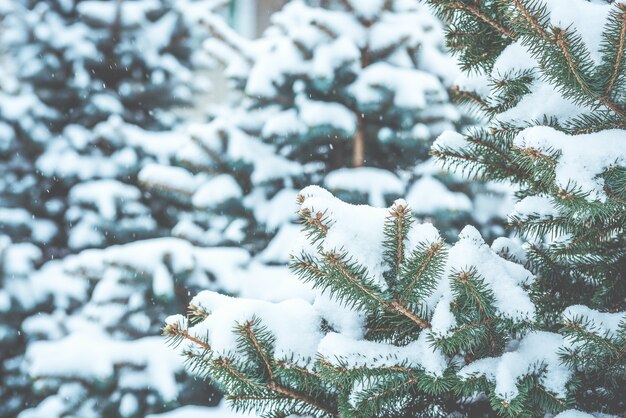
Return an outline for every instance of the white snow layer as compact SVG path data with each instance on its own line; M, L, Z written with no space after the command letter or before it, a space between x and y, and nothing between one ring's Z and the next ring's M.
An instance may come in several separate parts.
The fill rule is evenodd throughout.
M242 324L256 316L271 331L275 339L276 354L278 358L293 359L302 366L311 367L317 353L333 364L347 364L351 367L367 366L380 367L405 364L422 369L434 376L441 376L448 366L448 359L430 344L431 337L446 336L456 325L456 319L449 308L455 297L449 282L451 275L473 268L493 293L498 314L514 321L533 321L536 309L522 287L533 280L532 274L519 265L498 256L496 252L487 246L478 232L472 227L466 227L460 235L459 241L448 250L449 256L436 290L425 305L430 312L432 328L422 332L414 342L402 347L363 340L365 319L363 314L346 307L324 294L304 286L300 288L299 299L278 300L274 303L250 299L235 299L208 291L201 293L191 302L210 313L206 319L189 329L190 333L200 338L209 338L208 343L219 355L236 355L237 338L232 328L236 323ZM328 230L320 244L320 251L346 251L359 263L367 268L369 274L383 290L387 285L382 275L385 268L383 256L383 225L390 215L389 209L352 205L342 202L327 191L317 186L309 186L299 193L304 199L300 208L310 210L312 215L323 213L328 222ZM463 369L462 375L482 374L497 382L498 393L508 398L515 397L517 378L531 372L539 360L549 362L545 380L548 388L561 396L568 373L554 363L558 358L556 349L562 345L562 338L555 334L535 333L525 337L515 351L509 352L499 358L479 360ZM441 242L437 230L430 224L418 224L413 227L408 236L407 254L418 244ZM324 335L321 329L323 319L332 325L335 331ZM179 315L168 320L186 327L186 320ZM257 281L267 275L260 270L251 276ZM249 291L250 298L264 294L262 289ZM305 245L303 250L315 253L316 249ZM394 204L406 206L406 201L399 200ZM183 348L194 350L193 342ZM287 285L297 289L289 280L285 279ZM508 246L512 243L502 243L498 248ZM535 348L542 341L540 352ZM292 289L284 295L294 294ZM272 289L281 289L284 285Z
M116 180L108 179L104 180L99 180L89 181L78 184L71 189L69 195L69 200L71 204L91 204L95 205L100 215L107 220L114 220L117 214L117 208L119 203L128 200L136 200L140 198L141 194L140 190L133 186L125 184Z
M592 59L599 65L601 58L599 53L602 43L602 36L609 13L614 6L604 2L591 2L584 0L541 0L547 7L549 14L551 24L564 30L570 30L574 27L580 36L591 54Z
M576 410L569 410L562 412L555 416L554 418L601 418L597 416L596 416Z
M555 170L557 185L563 189L570 189L573 184L584 193L588 193L588 200L605 200L606 196L603 189L605 180L599 176L609 168L618 165L626 165L626 149L623 145L626 141L626 130L609 130L583 135L568 135L550 127L538 126L525 129L514 138L514 144L521 148L531 148L546 154L556 150L559 154Z
M428 104L441 103L447 99L447 94L438 78L431 74L423 71L396 67L384 62L379 62L366 67L358 79L350 87L351 93L359 103L370 104L381 102L383 97L381 86L393 92L393 103L397 108L418 109L425 109Z
M583 322L585 329L602 337L608 336L612 337L617 334L621 324L626 322L626 312L622 312L610 313L597 311L582 305L574 305L567 308L563 313L564 320L573 322L577 319L583 318L591 322L589 323Z
M422 332L416 341L400 347L384 343L354 339L341 334L330 332L320 341L319 353L333 365L346 364L350 367L390 367L402 364L412 367L422 368L434 376L441 376L447 365L447 360L441 352L432 348L428 338L428 332Z
M545 372L539 376L540 382L546 389L563 398L566 394L566 384L571 377L572 371L562 364L559 358L559 348L564 345L564 338L557 334L537 331L529 333L519 342L519 346L513 351L504 353L501 357L484 358L476 361L461 369L459 373L461 377L483 376L496 385L495 391L497 396L508 402L512 400L518 395L519 391L516 385L519 379L528 374L538 371L541 367L545 367Z
M217 407L208 407L189 405L164 413L147 415L146 418L238 418L253 417L254 415L232 411L226 402L222 401Z
M373 20L380 14L382 10L385 5L385 0L349 0L348 2L350 5L361 18L368 20Z
M522 218L526 218L532 215L540 218L559 217L559 212L557 208L555 208L550 198L542 196L529 196L524 198L514 205L514 210L510 215Z
M210 179L198 188L192 198L192 202L194 206L200 209L204 209L217 206L232 199L237 199L243 196L243 192L240 186L232 176L227 174L221 174Z
M604 190L605 181L602 175L608 168L626 165L626 147L622 146L626 139L626 133L622 130L607 130L594 133L579 135L569 135L547 126L535 126L523 130L512 140L515 146L524 149L529 148L540 152L545 155L555 154L556 161L555 172L557 185L565 190L578 190L587 195L587 199L591 201L596 200L604 201L606 197ZM540 216L555 216L555 210L549 203L546 198L534 197L520 202L514 211L520 214L529 214L535 209ZM445 131L435 142L432 148L458 150L468 145L460 134Z
M233 331L234 324L243 325L254 318L260 319L262 323L275 337L274 353L277 358L292 359L302 365L307 365L315 358L316 350L322 335L320 330L321 324L321 317L309 304L302 300L294 299L284 301L276 304L254 299L233 298L208 291L203 291L191 300L191 305L197 306L211 313L207 318L197 325L189 329L190 334L203 339L208 336L208 343L214 352L223 355L236 354L237 336ZM192 350L199 348L191 343L189 347Z
M473 206L471 201L466 194L459 192L452 192L440 181L430 176L423 176L412 185L409 190L406 199L412 211L417 214L426 215L433 215L443 211L456 212L470 212Z
M382 276L386 268L384 264L382 246L384 238L384 222L388 215L388 208L375 208L365 205L352 205L335 198L331 193L317 186L309 186L299 193L306 198L300 208L309 210L313 214L322 213L331 220L335 221L323 240L322 245L324 251L341 253L348 251L353 260L366 268L369 277L383 289L388 287Z
M327 174L324 179L324 186L335 192L340 190L357 192L365 194L369 197L369 205L377 208L386 207L385 195L401 195L404 191L404 185L397 175L390 171L378 168L370 167L361 167L357 168L344 168L333 171Z
M68 376L90 380L105 381L113 377L116 365L127 364L145 368L145 382L134 382L147 389L151 387L157 390L165 400L174 400L178 394L177 384L175 378L176 372L181 371L183 366L182 357L165 345L161 337L147 337L131 341L116 340L101 332L95 331L91 333L74 334L57 341L39 341L31 343L27 348L24 367L30 376L63 377Z

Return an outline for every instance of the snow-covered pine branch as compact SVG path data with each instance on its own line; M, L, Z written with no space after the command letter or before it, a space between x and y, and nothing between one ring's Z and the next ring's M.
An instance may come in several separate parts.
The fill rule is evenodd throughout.
M341 201L322 188L310 186L299 194L300 213L306 238L290 262L294 273L317 292L313 303L295 299L274 304L252 299L235 299L209 291L201 292L191 301L189 318L178 315L168 318L163 332L188 360L192 370L219 383L235 408L255 411L263 416L302 414L317 416L400 416L408 411L426 416L437 416L456 411L470 412L477 406L462 399L483 391L488 396L492 409L508 417L529 410L561 411L569 404L571 370L559 361L560 350L573 344L559 334L533 330L539 312L528 290L536 278L521 265L500 256L519 252L513 241L502 239L491 249L473 227L466 227L454 245L446 244L432 225L416 223L405 201L399 200L389 209L350 205Z
M539 318L541 325L554 329L562 328L562 334L576 343L574 348L563 351L563 360L575 369L580 383L574 397L577 406L582 409L622 413L626 412L620 390L626 383L625 331L619 320L609 321L608 317L622 318L626 309L626 146L626 59L624 53L626 34L626 4L621 1L518 0L507 2L453 2L430 0L435 9L449 23L448 44L458 56L463 67L470 71L457 81L456 95L460 100L477 107L488 116L488 127L465 134L445 133L434 143L433 152L442 164L477 174L489 180L509 181L519 187L518 201L508 219L510 225L531 242L527 245L528 265L539 275L534 292L542 301ZM610 333L600 324L606 320L613 323Z

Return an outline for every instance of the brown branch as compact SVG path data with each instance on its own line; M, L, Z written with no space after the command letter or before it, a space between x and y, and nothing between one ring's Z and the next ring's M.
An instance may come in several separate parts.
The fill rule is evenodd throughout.
M297 366L296 364L285 362L287 361L280 361L275 364L280 367L291 370L295 370L302 374L320 379L321 379L321 375L315 372L310 370L303 367Z
M392 302L387 304L391 309L405 316L418 325L423 329L430 328L432 325L418 316L412 311L400 302L395 300Z
M474 297L478 305L479 310L482 314L486 316L485 309L480 300L478 292L474 287L469 280L470 274L465 272L461 272L456 276L457 280L466 286L470 291Z
M312 263L301 260L296 262L296 265L300 268L304 270L306 270L313 274L323 276L327 275L320 269Z
M337 416L337 412L316 401L315 399L309 396L295 392L278 384L274 382L270 382L266 387L270 390L276 392L282 395L287 396L300 401L308 404L322 411L331 416Z
M478 6L465 4L459 1L454 1L450 5L466 12L473 15L484 22L491 26L503 35L512 40L517 40L518 36L509 29L504 26L495 20L485 14L480 10Z
M626 119L626 112L623 111L618 104L614 103L608 98L604 96L599 96L590 91L589 88L581 78L575 68L575 64L564 39L562 37L562 31L559 31L556 35L556 42L564 55L570 69L583 92L588 95L599 101L608 108L619 116Z
M410 290L414 287L421 277L421 276L432 260L439 252L444 246L440 243L433 243L427 251L428 255L411 281L405 288L402 293L402 299L405 299Z
M233 367L232 368L232 363L229 359L222 358L214 360L214 362L217 367L223 367L227 369L229 373L230 373L239 379L244 382L249 386L258 388L261 386L249 380L243 373Z
M311 20L311 25L317 28L322 32L332 39L336 39L340 36L331 28L325 24L317 20L313 20L312 22Z
M576 67L576 65L567 45L566 41L563 36L567 31L566 30L556 29L554 37L556 44L561 50L569 68L574 77L581 88L586 94L593 96L593 95L585 81L581 77Z
M323 224L322 219L325 214L321 212L317 212L315 216L311 216L311 211L305 208L301 210L301 215L303 216L305 223L313 225L323 233L326 234L329 230L327 226Z
M353 139L353 143L352 164L353 167L361 167L364 165L365 155L365 130L363 118L360 113L356 112L355 117L357 121L357 125Z
M612 75L609 83L605 91L605 95L609 96L611 91L613 88L618 76L621 63L623 55L626 35L626 4L619 4L618 7L623 11L618 17L622 19L619 41L616 58Z
M568 47L567 43L563 37L565 30L559 28L556 32L553 38L548 34L529 10L524 7L520 0L514 0L514 4L521 14L542 37L549 42L555 42L563 55L571 72L583 93L600 102L606 107L622 118L626 120L626 112L617 104L611 101L608 97L598 95L592 92L587 84L581 77L577 70L576 65Z
M188 317L192 320L196 321L198 319L204 319L208 317L210 313L205 310L205 309L201 307L196 305L190 304L188 307Z
M189 333L187 330L181 330L179 329L176 333L181 336L190 341L191 341L207 350L211 350L211 349L210 345L191 335Z
M459 86L455 86L448 91L458 102L462 98L472 102L479 106L485 112L489 107L485 101L481 99L478 95L468 91L461 90Z
M269 379L272 383L274 380L274 374L269 360L267 354L263 348L260 344L252 327L256 323L253 321L247 321L242 325L238 325L239 330L252 344L262 359L269 377Z
M388 302L373 293L363 285L360 280L352 275L346 268L344 264L339 261L339 255L335 253L329 253L326 258L332 266L336 268L341 272L344 277L372 299L382 305L386 305Z
M330 264L339 270L345 278L376 302L389 311L393 311L403 315L422 328L430 328L431 325L426 321L418 317L415 313L398 301L395 300L390 302L374 294L362 284L360 280L352 275L346 268L344 264L339 261L339 257L336 253L327 254L327 258Z
M553 39L549 35L539 23L536 16L532 15L532 13L518 0L514 0L514 4L517 9L530 25L547 41L551 41Z
M404 222L404 215L406 214L407 208L401 205L397 205L394 209L390 211L391 216L395 218L397 226L396 243L396 263L399 269L403 261L404 257L404 244L403 240Z
M261 357L264 363L268 376L269 383L266 386L267 389L288 397L295 399L313 406L316 408L321 410L332 416L336 415L336 413L325 406L317 402L314 398L294 391L281 385L276 381L270 361L267 354L261 345L252 327L255 323L252 321L248 321L237 328L249 339L255 349Z

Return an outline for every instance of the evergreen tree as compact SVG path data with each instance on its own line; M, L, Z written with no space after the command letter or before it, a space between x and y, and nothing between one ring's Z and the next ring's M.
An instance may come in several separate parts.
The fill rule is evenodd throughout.
M435 145L433 154L446 163L476 173L489 180L508 180L519 186L518 202L508 219L510 226L528 240L528 266L540 276L533 289L535 296L541 300L539 321L542 327L560 332L576 344L561 353L564 362L574 370L579 383L576 399L581 408L623 413L626 409L620 389L624 387L626 366L624 323L618 325L626 308L626 267L625 208L626 156L623 145L626 118L624 42L626 23L626 5L622 2L519 1L501 4L497 2L475 6L432 1L443 17L449 20L448 44L459 56L465 68L474 70L476 75L463 81L456 91L460 99L473 103L491 116L489 128L475 131L465 137L453 135L441 138ZM608 331L608 318L614 318L613 331Z
M20 265L18 256L26 257L37 248L28 243L10 246L4 258L9 296L21 297L22 301L34 300L40 308L38 314L30 316L17 326L28 339L25 353L5 362L6 377L2 386L7 395L3 407L3 416L14 414L20 417L51 416L141 417L186 404L215 405L219 399L213 386L197 386L184 370L182 360L163 345L158 330L167 311L183 309L189 293L208 288L221 290L220 284L233 280L224 273L235 274L242 269L250 256L242 249L198 248L183 240L167 237L139 241L100 249L86 250L58 261L48 262L35 272L13 273ZM25 289L37 289L29 294L19 293Z
M197 219L180 225L175 231L190 240L214 242L221 236L227 244L243 244L254 252L264 249L262 260L278 263L286 260L286 243L295 238L298 229L289 222L295 220L293 202L298 190L308 184L322 184L348 201L383 207L405 193L416 213L423 218L435 219L448 235L457 235L459 226L470 220L473 190L461 179L446 175L428 159L428 151L433 139L446 129L464 128L470 121L449 102L446 88L458 74L455 63L445 55L441 23L416 1L381 3L378 9L369 10L359 2L335 2L331 5L315 7L293 0L272 17L272 23L261 38L251 41L238 35L218 16L208 16L205 22L213 35L205 44L210 56L223 64L231 87L231 104L216 112L214 120L190 134L198 144L197 150L181 153L178 164L193 173L221 173L220 181L228 191L223 202L219 197L199 208L212 213L209 221L202 220L206 213L194 214ZM277 240L268 245L268 240L277 234ZM172 189L166 182L161 189Z
M189 317L170 316L163 331L187 358L192 370L219 383L235 409L252 410L264 416L446 416L451 413L472 416L524 416L593 417L583 411L623 415L626 411L622 395L626 366L624 345L626 340L624 214L625 155L624 150L624 43L626 9L623 3L551 0L523 0L486 2L435 0L429 1L448 23L448 44L469 74L456 89L457 98L473 103L489 116L489 127L462 134L441 134L432 151L444 163L490 180L511 182L518 187L518 202L508 221L529 243L522 248L512 240L499 237L489 249L475 228L467 227L453 246L446 245L431 224L416 224L405 201L399 200L389 210L347 205L320 188L305 188L299 196L300 214L308 240L293 256L292 271L318 291L312 303L293 299L275 304L245 299L232 299L209 291L200 293L191 303ZM362 2L372 8L379 2Z
M61 257L86 247L99 247L165 233L167 229L159 231L156 221L167 228L169 219L161 201L147 199L137 187L136 172L148 162L170 158L167 153L181 144L170 137L152 138L150 132L169 130L179 121L173 107L189 104L192 98L192 69L199 64L199 29L189 15L201 6L208 8L208 2L157 2L137 0L111 1L60 1L42 2L24 0L12 4L4 19L5 26L2 41L9 67L14 69L17 85L11 95L3 97L0 118L9 144L2 147L3 166L8 184L0 199L37 219L49 219L57 225L57 232L42 243L47 256ZM15 240L33 240L33 232L2 221ZM77 186L86 181L100 181L92 186L99 191L90 196L85 195L86 186Z
M184 207L165 196L150 196L137 173L149 164L170 162L187 140L180 132L177 108L191 103L196 70L202 64L201 43L207 32L195 22L199 15L210 12L211 1L37 1L23 0L0 4L2 65L0 88L0 302L0 415L4 417L63 416L138 416L176 406L178 395L188 380L179 364L162 368L155 359L166 354L154 336L167 311L181 308L189 300L185 289L208 288L219 274L177 254L181 250L193 252L188 242L149 240L99 251L79 251L169 234ZM211 387L192 393L186 390L179 402L210 402ZM82 350L90 343L98 344L99 354L89 355ZM123 263L125 252L135 254L136 261ZM153 256L151 268L136 263ZM112 326L113 321L125 322L123 329Z
M323 189L313 186L302 190L300 215L309 241L290 263L294 273L317 290L312 303L294 299L275 304L251 299L234 299L206 290L191 301L189 319L178 316L169 318L164 330L189 361L191 369L218 382L236 409L253 410L264 416L300 415L331 416L444 416L452 412L465 412L474 416L492 408L507 416L561 410L570 403L569 369L559 361L557 351L566 340L558 334L534 330L537 308L527 290L536 278L515 261L521 251L512 240L501 238L490 249L473 226L464 228L457 243L448 247L432 224L417 224L406 202L399 199L390 209L355 206L342 202ZM478 392L489 392L490 399L470 401ZM506 374L497 371L510 368Z

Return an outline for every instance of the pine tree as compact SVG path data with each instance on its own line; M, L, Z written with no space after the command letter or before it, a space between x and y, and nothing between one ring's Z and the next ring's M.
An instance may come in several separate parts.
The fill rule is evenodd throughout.
M541 301L541 326L560 332L576 344L562 352L563 361L574 369L581 383L575 397L581 408L623 413L626 409L619 389L625 387L626 365L624 321L618 326L625 310L626 273L625 208L626 156L623 145L626 123L624 40L626 32L626 5L622 2L517 1L485 4L478 7L467 2L432 1L442 16L450 21L448 44L459 56L464 67L475 71L476 76L467 78L457 89L457 97L474 104L491 117L489 127L463 137L451 135L435 143L434 154L448 165L459 166L490 180L508 180L519 186L518 202L508 221L528 242L528 266L540 276L532 291ZM609 332L609 317L616 321Z
M462 134L444 133L436 142L432 153L444 163L489 180L510 181L518 187L518 202L508 221L528 243L523 248L508 238L498 238L490 248L472 226L463 230L455 244L447 246L433 225L416 223L405 201L397 200L389 210L347 205L320 188L305 188L299 196L300 214L308 242L295 252L291 264L293 272L316 291L312 302L289 300L274 304L250 299L232 299L207 290L192 300L189 317L169 317L163 331L186 357L192 370L218 383L235 409L253 410L263 416L447 416L450 412L468 416L524 416L593 417L578 410L623 415L626 411L621 394L625 375L626 314L624 310L624 183L624 54L626 11L623 3L550 0L524 0L488 2L429 0L448 25L447 42L469 74L455 90L459 99L478 106L489 118L488 127Z
M58 261L48 262L35 272L16 274L12 272L23 264L17 256L27 257L30 244L19 244L9 247L5 257L7 279L11 281L8 291L28 300L19 290L32 288L30 298L38 303L39 312L16 325L29 340L25 353L5 363L7 401L3 405L3 417L20 411L19 417L48 416L52 404L59 415L118 417L138 417L191 403L195 404L214 405L219 399L213 386L197 386L184 370L182 360L164 346L157 334L166 312L184 308L189 293L205 289L222 290L220 284L233 280L224 273L236 274L250 258L242 249L198 248L181 239L164 237L97 249L86 250ZM49 298L54 298L47 304L41 304Z
M432 224L417 224L406 202L398 199L390 209L355 206L342 202L316 185L303 190L300 196L300 212L308 242L290 263L295 274L316 289L313 304L293 299L274 304L253 299L234 299L206 290L191 301L189 319L177 315L168 319L164 332L188 359L191 369L218 382L236 409L253 410L264 416L308 415L323 416L441 416L454 412L480 413L491 408L508 417L530 412L559 411L570 403L568 382L571 372L559 362L557 351L565 339L558 334L534 330L536 308L527 289L534 281L534 275L517 263L520 251L513 241L502 238L490 248L473 226L466 227L453 247L446 244ZM491 394L488 401L471 402L472 396L483 391ZM515 368L503 376L496 371L516 364Z
M148 199L137 187L137 171L147 163L168 158L166 140L171 151L181 143L170 138L151 138L152 132L172 129L179 119L173 109L190 103L193 92L191 86L192 68L198 64L198 27L193 27L190 15L202 2L207 9L208 2L92 1L62 1L40 2L25 0L13 4L5 17L2 44L7 54L8 68L13 67L18 83L12 94L3 99L1 119L4 130L11 139L0 156L6 160L5 177L13 180L2 197L35 218L54 222L58 229L43 245L46 255L58 257L88 247L99 247L162 234L167 230L158 230L157 223L167 227L170 220L164 210L165 203ZM21 226L21 235L8 230L15 240L33 240L33 232ZM81 183L92 181L100 196L87 196Z
M178 107L190 104L197 83L190 83L203 58L197 52L206 33L196 22L198 15L210 11L211 1L36 1L24 0L0 4L2 68L0 87L0 333L0 415L4 417L27 416L136 416L173 407L188 380L179 363L163 368L154 359L166 354L154 336L167 311L183 307L189 297L183 288L208 288L219 273L199 266L197 260L178 256L177 249L194 252L188 242L150 240L135 241L169 234L184 207L167 196L151 196L137 175L142 168L158 162L169 162L188 139L180 132ZM207 402L214 390L185 391L179 402ZM79 347L97 340L101 353L90 357ZM148 267L135 264L150 255L156 261ZM122 263L125 252L136 254L134 263ZM111 325L114 319L126 323L122 330ZM132 242L127 248L109 246ZM88 359L77 370L78 359ZM108 250L88 250L108 246ZM53 364L54 371L42 366Z
M231 88L231 104L216 112L213 120L191 132L198 148L181 154L177 163L195 175L199 173L221 174L220 181L229 191L224 202L218 197L204 205L196 206L203 211L175 229L180 235L194 241L215 244L221 236L225 243L245 246L255 253L263 249L262 260L275 263L284 262L288 254L280 249L297 235L293 203L299 189L308 184L323 184L345 200L384 207L405 192L417 215L434 220L450 235L458 234L459 226L470 220L473 190L461 179L446 175L429 160L428 150L434 138L446 129L461 129L471 121L450 103L446 89L457 74L455 63L445 55L441 24L426 8L413 0L399 4L388 2L373 11L361 7L359 2L336 2L318 7L310 6L301 1L292 1L272 17L272 24L260 38L251 41L237 34L219 16L208 16L205 21L213 36L205 44L210 55L224 65ZM255 150L245 153L244 146ZM209 210L210 220L203 219ZM166 182L161 188L170 189Z

